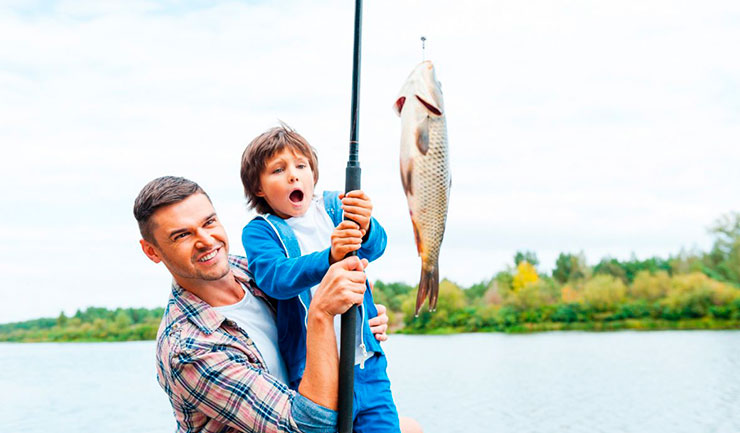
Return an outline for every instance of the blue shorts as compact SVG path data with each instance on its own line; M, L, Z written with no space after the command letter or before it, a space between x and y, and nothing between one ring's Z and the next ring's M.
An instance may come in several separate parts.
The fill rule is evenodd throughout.
M377 353L366 361L362 370L359 365L355 365L355 373L353 407L354 418L353 425L353 431L357 433L379 432L392 433L400 433L398 413L390 389L390 382L386 372L387 362L385 355Z

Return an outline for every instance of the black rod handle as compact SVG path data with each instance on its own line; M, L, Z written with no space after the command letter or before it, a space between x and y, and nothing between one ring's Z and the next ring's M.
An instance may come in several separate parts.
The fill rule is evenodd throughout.
M338 404L338 433L353 433L353 407L354 373L357 315L357 306L353 306L341 316L341 320ZM359 104L362 7L362 0L355 0L353 67L351 111L351 122L349 148L349 157L346 169L345 192L361 189L361 171L359 161ZM356 251L348 255L356 255Z

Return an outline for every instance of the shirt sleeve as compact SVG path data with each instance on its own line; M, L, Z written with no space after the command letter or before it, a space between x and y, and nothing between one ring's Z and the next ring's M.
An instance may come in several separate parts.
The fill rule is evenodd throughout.
M293 258L287 258L276 233L271 229L266 221L259 219L254 219L242 231L242 240L250 269L259 288L268 295L276 299L287 299L295 297L319 283L329 268L329 249Z
M251 364L243 353L230 350L213 350L203 348L191 353L176 353L171 358L171 375L172 391L178 395L186 405L212 419L241 431L272 433L291 432L324 433L336 431L336 412L316 404L292 390L272 376Z
M380 257L384 253L387 243L387 236L385 230L375 218L371 217L369 229L358 253L359 258L365 258L369 261L373 261Z

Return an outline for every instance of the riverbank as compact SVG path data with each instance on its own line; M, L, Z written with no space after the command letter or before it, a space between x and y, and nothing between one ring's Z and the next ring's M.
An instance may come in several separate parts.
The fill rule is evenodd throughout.
M484 327L474 331L460 327L443 327L426 330L421 330L409 328L403 328L393 332L398 334L413 335L450 335L473 332L488 333L504 333L519 334L558 331L572 331L605 332L625 330L652 331L687 330L740 330L740 320L722 320L700 319L676 321L662 320L636 320L632 319L603 322L579 322L573 323L551 322L518 324L506 327Z
M540 333L559 331L605 332L627 330L651 331L688 330L740 330L740 320L722 320L704 318L698 319L673 321L669 320L643 319L616 320L597 322L574 322L570 323L556 322L527 323L493 326L485 326L475 329L445 326L430 329L409 327L392 330L390 334L407 335L451 335L467 333L496 333L517 334ZM124 329L106 328L104 322L97 322L99 328L87 327L80 329L63 329L57 326L46 329L38 329L16 330L11 333L4 332L0 328L0 342L30 343L41 342L106 342L147 341L155 339L159 323L151 320L147 323L136 324Z

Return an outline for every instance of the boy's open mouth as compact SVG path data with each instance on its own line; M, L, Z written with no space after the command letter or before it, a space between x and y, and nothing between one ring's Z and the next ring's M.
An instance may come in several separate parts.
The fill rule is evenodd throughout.
M294 203L298 203L302 201L304 197L304 193L300 190L296 190L292 191L289 197L290 201Z

